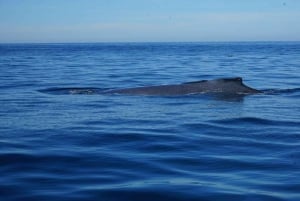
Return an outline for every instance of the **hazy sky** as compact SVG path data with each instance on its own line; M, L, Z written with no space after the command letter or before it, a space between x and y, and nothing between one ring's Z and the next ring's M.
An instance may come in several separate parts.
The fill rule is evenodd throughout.
M0 42L107 42L160 42L181 41L185 42L194 41L300 41L300 0L0 0Z

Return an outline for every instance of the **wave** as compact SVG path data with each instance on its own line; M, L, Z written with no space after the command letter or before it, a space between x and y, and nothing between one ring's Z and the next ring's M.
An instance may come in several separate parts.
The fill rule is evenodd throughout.
M287 94L285 93L291 94L296 93L300 93L300 88L291 88L289 89L269 89L263 90L263 93L266 94Z
M64 88L56 87L52 87L54 88L49 88L38 90L38 92L55 95L87 95L100 94L106 91L107 90L109 90L109 88L105 88L87 87L68 87Z
M212 121L212 122L220 124L231 125L242 124L257 125L261 125L280 126L295 126L295 127L299 125L299 122L288 121L280 120L272 120L263 118L253 117L243 117L241 118L232 118L228 119L228 118L220 120L216 120Z

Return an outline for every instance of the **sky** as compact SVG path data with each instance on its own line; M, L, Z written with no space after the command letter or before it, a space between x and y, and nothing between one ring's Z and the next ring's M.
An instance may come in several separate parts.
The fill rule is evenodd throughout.
M300 41L300 0L0 0L0 43L52 43L75 42L170 42L247 41Z

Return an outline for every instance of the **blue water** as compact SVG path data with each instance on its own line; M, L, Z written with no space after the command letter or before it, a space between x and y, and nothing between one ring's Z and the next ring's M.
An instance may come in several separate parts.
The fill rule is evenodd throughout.
M125 43L79 44L0 44L0 201L79 200L127 201L142 200L213 200L289 200L300 201L300 42L276 43ZM178 96L174 97L83 94L52 94L39 92L41 90L56 87L84 87L117 88L180 83L184 82L237 76L243 77L245 84L254 88L272 91L276 93L250 95L236 99L221 99L211 96Z

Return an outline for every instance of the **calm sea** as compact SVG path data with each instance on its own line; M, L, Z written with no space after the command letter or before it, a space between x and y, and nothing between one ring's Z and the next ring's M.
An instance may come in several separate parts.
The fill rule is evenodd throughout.
M211 200L248 200L287 200L296 201L300 199L300 42L266 43L107 43L85 44L0 44L0 201L51 201L55 200L86 201L96 200L105 201L122 201ZM238 76L243 77L245 84L257 89L272 91L275 93L251 95L236 99L221 99L211 96L197 96L193 95L172 97L87 94L52 94L39 92L41 90L56 87L80 87L121 88L152 85L175 84L184 82Z

